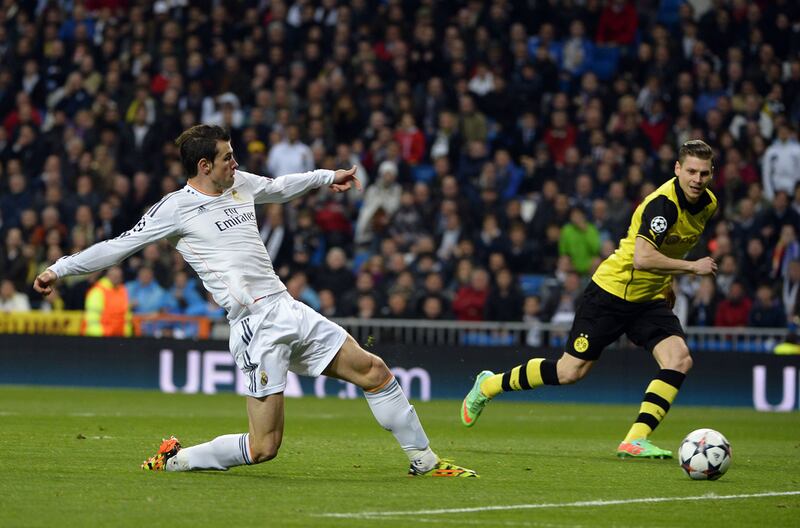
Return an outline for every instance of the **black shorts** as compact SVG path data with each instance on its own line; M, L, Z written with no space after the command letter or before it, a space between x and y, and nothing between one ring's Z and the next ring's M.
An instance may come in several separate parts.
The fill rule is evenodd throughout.
M626 334L633 343L646 349L651 352L656 345L665 338L675 335L685 339L685 335L678 319L663 299L644 302L634 302L626 301L604 290L592 281L587 287L579 299L575 317L565 349L572 356L586 360L597 360L604 348L617 340L622 334Z

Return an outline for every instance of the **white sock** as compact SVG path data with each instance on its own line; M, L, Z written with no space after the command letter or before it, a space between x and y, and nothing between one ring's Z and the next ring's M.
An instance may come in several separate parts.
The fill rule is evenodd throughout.
M249 444L249 433L243 434L232 434L220 436L206 443L180 449L176 455L167 461L166 471L185 471L201 469L210 469L225 470L231 467L247 464L253 464Z
M413 407L405 396L396 379L392 379L386 386L375 392L364 391L367 401L378 423L385 429L391 431L411 462L422 471L430 470L438 461L438 457L430 450L428 438Z

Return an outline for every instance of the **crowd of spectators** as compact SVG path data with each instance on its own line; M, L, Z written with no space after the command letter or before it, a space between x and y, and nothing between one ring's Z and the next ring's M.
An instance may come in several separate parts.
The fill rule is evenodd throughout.
M579 292L598 263L615 249L639 200L671 177L678 147L687 139L702 138L716 149L714 188L720 208L695 253L713 255L721 267L716 277L679 279L677 311L688 325L782 326L795 315L800 287L800 146L795 138L800 116L800 6L792 0L751 1L601 0L335 1L40 0L36 2L0 1L0 309L83 309L87 291L101 274L68 278L45 300L29 289L34 277L58 258L124 232L162 195L182 187L185 179L173 141L184 128L200 122L228 127L241 169L271 177L313 169L357 166L366 191L337 195L321 190L289 204L257 207L260 232L275 267L292 295L328 316L484 320L569 321ZM126 287L133 312L221 315L179 254L165 240L147 247L122 264Z

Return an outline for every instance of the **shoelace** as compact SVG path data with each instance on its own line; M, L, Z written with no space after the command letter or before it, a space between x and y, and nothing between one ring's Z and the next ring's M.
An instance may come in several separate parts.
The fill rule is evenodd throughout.
M455 462L451 459L440 459L439 462L440 469L453 469L454 463Z
M477 398L473 400L469 406L470 412L474 413L479 411L484 405L487 398L479 394Z

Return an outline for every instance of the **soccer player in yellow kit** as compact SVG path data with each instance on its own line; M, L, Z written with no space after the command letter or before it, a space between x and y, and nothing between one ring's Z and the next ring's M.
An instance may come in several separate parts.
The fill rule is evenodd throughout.
M583 378L599 358L603 349L624 334L634 343L650 351L660 367L658 375L648 385L637 419L616 451L619 457L654 458L671 458L673 452L656 447L647 439L668 412L692 363L682 327L670 306L672 276L678 274L713 275L718 267L710 256L693 261L685 260L685 255L695 246L707 223L717 210L717 199L707 188L712 179L713 153L709 145L700 140L691 140L682 145L674 169L675 176L646 197L633 214L627 236L621 240L619 248L600 265L580 299L565 351L559 361L535 358L504 373L481 372L462 404L460 412L462 423L468 427L473 426L488 402L502 392L534 389L539 386L572 384Z

